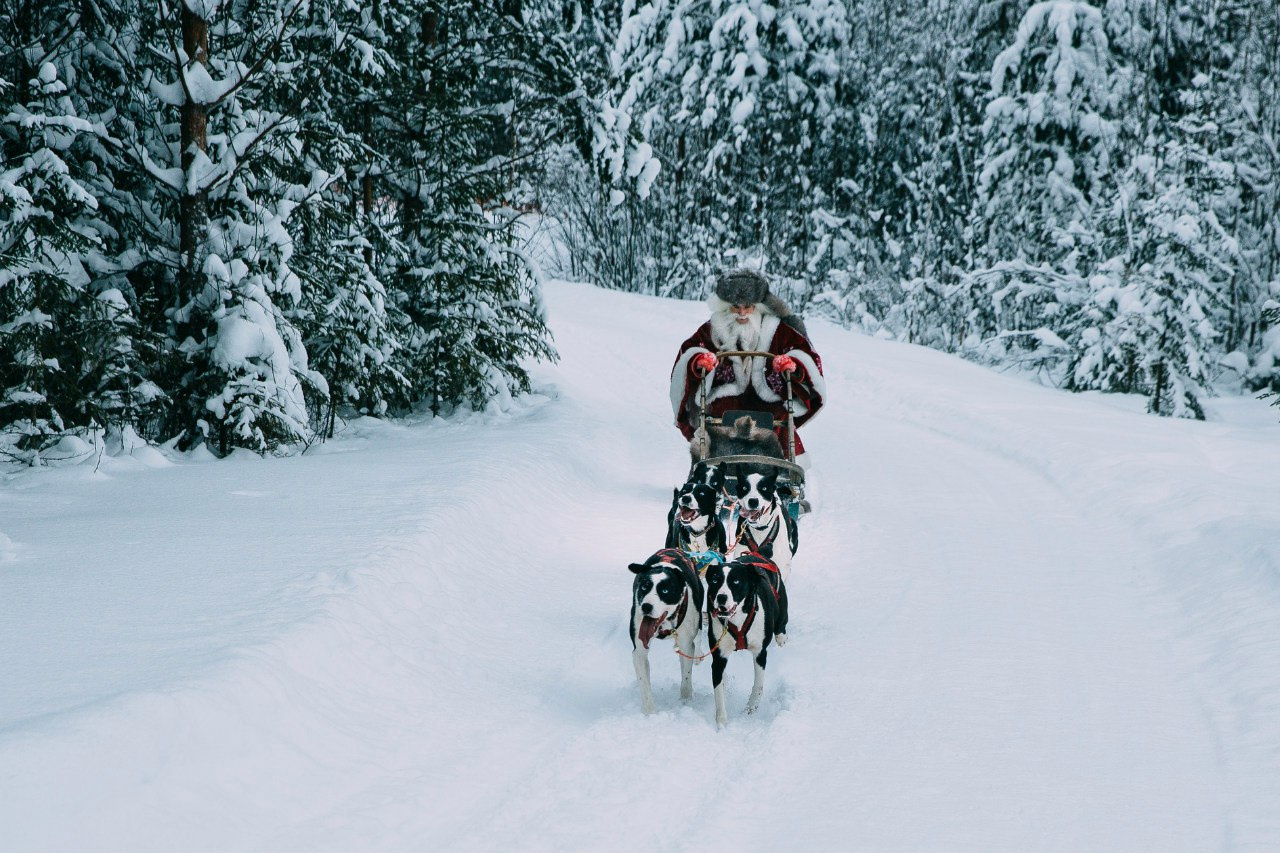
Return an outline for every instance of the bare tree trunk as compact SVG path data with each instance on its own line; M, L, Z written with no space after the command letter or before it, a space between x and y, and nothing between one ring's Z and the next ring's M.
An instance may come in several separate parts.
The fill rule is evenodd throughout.
M181 256L180 283L177 309L198 292L201 263L197 253L207 230L207 213L203 191L193 189L187 184L180 199L180 250ZM198 153L207 151L207 110L205 105L193 102L188 96L181 109L181 165L184 175L189 175ZM206 63L208 59L208 22L195 14L184 1L181 7L181 26L184 50L190 62Z
M1149 412L1160 415L1166 414L1164 403L1164 396L1166 392L1168 365L1166 359L1163 358L1155 364L1153 371L1155 380L1155 385L1148 408ZM1167 338L1167 331L1162 331L1159 342L1159 351L1163 353Z
M374 210L374 185L372 174L374 164L371 159L361 179L361 199L365 225L367 229L372 221ZM373 110L371 102L365 102L363 110L363 123L364 141L371 146L373 145L373 125L372 116ZM372 265L374 261L373 246L369 245L364 250L364 256L367 264Z

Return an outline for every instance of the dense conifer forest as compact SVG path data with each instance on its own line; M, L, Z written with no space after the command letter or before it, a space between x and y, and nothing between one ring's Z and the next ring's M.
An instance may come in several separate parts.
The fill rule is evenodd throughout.
M35 465L80 441L109 448L137 439L214 451L290 449L329 435L342 417L477 407L528 389L530 361L556 358L527 244L533 221L561 247L551 273L641 293L700 299L713 272L733 263L763 264L779 295L807 314L1031 374L1059 387L1141 394L1154 414L1201 418L1206 395L1280 391L1280 8L1271 0L819 0L764 2L669 0L159 0L10 0L0 6L0 455Z

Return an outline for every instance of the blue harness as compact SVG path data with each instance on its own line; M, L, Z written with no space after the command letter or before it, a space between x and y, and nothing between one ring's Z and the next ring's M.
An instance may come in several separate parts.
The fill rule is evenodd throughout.
M722 565L726 562L724 555L719 552L712 550L704 551L686 551L684 552L694 563L696 569L700 577L704 575L708 567L713 564L718 564Z

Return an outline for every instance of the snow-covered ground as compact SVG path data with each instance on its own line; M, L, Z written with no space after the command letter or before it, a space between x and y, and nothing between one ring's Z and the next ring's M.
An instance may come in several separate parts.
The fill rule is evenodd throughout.
M562 363L537 369L539 393L502 412L406 424L358 421L338 440L292 459L167 460L154 451L51 471L4 473L0 498L0 851L603 851L1278 851L1280 840L1280 413L1252 399L1216 400L1208 424L1153 418L1131 400L1062 394L933 352L812 323L828 372L831 405L805 432L817 468L790 587L791 643L771 653L761 713L742 715L752 673L746 653L730 661L730 725L714 727L709 664L695 669L695 700L679 703L677 658L654 651L656 715L641 715L626 630L631 563L660 548L670 491L685 471L683 443L670 423L665 376L677 345L704 316L702 306L553 283L546 294Z

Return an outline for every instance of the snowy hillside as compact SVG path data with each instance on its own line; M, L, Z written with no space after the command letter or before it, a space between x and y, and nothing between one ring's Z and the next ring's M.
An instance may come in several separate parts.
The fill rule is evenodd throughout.
M679 703L677 659L663 647L654 652L656 715L641 715L627 638L628 564L660 548L671 487L683 477L686 456L667 404L666 374L677 345L705 315L702 306L553 283L546 294L561 364L536 369L540 393L500 412L418 424L354 423L340 439L293 459L167 460L155 451L47 472L5 472L0 499L0 851L598 851L602 850L865 851L1276 851L1280 846L1280 434L1275 410L1253 400L1215 400L1208 423L1151 418L1123 399L1066 395L926 350L813 324L832 402L805 433L817 469L791 582L791 642L771 654L761 714L742 716L752 672L746 654L729 663L729 726L714 728L709 664L695 669L695 700Z

